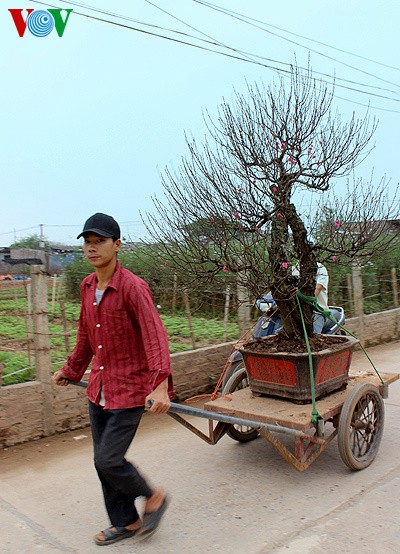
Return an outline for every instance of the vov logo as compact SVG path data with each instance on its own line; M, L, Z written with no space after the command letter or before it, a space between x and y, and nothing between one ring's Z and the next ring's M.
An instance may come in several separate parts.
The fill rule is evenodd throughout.
M72 9L55 9L41 10L27 9L27 14L25 18L22 14L23 9L9 9L8 11L10 12L19 36L23 37L27 27L29 32L36 37L44 37L49 35L53 31L54 27L59 37L63 36ZM62 11L67 12L64 20L61 14Z

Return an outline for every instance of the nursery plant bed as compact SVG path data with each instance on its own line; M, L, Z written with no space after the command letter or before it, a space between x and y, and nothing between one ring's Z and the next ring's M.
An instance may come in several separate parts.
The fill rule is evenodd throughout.
M297 403L308 403L312 401L309 356L304 345L298 344L297 352L279 351L279 339L273 336L250 342L240 349L247 370L250 388L252 393L285 398ZM353 337L334 335L330 336L316 335L314 341L320 349L312 352L312 364L316 399L321 398L332 392L343 389L347 386L349 370L353 351L359 341Z

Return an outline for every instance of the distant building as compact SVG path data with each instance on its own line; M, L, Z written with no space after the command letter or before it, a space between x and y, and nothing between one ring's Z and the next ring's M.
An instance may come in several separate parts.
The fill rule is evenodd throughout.
M13 276L29 273L29 265L38 265L43 264L46 268L46 272L50 275L62 273L63 269L70 263L74 263L76 258L77 250L71 247L52 247L50 244L47 249L15 248L6 247L0 248L0 275L5 275L9 274Z

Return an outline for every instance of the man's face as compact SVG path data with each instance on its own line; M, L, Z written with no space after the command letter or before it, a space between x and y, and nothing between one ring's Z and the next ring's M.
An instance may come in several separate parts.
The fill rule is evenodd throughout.
M83 250L87 259L92 266L97 269L104 268L111 264L115 260L116 254L119 250L122 242L118 239L115 243L112 238L106 238L93 233L88 233L84 238Z

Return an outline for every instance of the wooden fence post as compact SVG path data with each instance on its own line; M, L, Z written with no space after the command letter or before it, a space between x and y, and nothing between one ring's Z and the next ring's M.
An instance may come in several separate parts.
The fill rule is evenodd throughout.
M178 279L176 274L174 274L173 281L173 287L172 304L172 308L171 306L172 311L172 315L175 315L176 311L176 303L177 291L177 287Z
M27 340L27 350L29 370L29 375L31 379L33 378L32 357L31 353L32 349L33 336L32 329L32 290L31 283L24 281L27 303L25 307L25 321Z
M182 291L185 307L188 323L190 335L192 348L195 349L196 347L195 335L194 334L191 315L189 298L187 289L185 286Z
M397 281L397 272L396 268L392 268L391 271L392 288L393 296L393 302L394 308L398 308L399 306L398 290Z
M44 265L32 265L31 270L32 298L34 333L34 341L36 369L36 379L44 385L43 390L43 432L46 437L54 432L53 416L52 418L53 408L52 402L53 396L53 392L51 384L51 363L49 333L48 320L48 303L47 276Z
M249 329L251 324L250 309L250 301L249 292L247 288L240 284L239 280L237 283L238 315L239 336L242 336Z
M54 274L53 276L53 280L52 285L53 283L52 290L52 314L54 317L55 309L56 296L57 288L57 274Z
M64 335L64 339L65 345L66 355L69 356L71 352L70 347L69 337L70 335L68 331L66 314L64 300L59 301L62 320Z
M358 260L354 260L352 267L352 283L354 303L354 316L360 319L359 320L357 335L361 341L363 337L364 315L364 307L363 290L363 286L361 272L361 266Z
M225 297L224 316L223 326L224 330L224 341L226 341L227 337L227 327L229 315L230 295L230 286L228 285L227 284Z
M354 311L354 307L353 288L352 275L348 274L346 276L347 284L348 298L349 302L350 312L353 313Z

